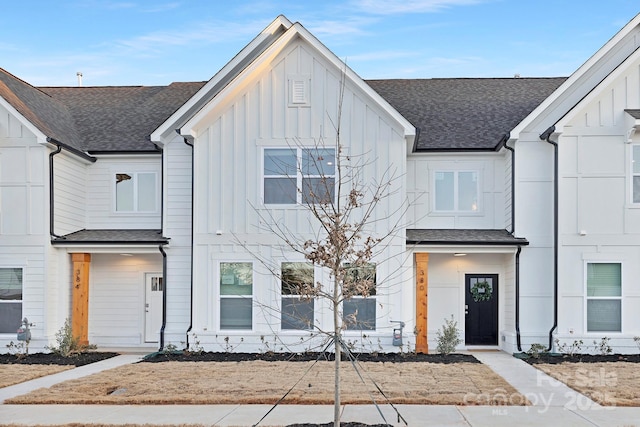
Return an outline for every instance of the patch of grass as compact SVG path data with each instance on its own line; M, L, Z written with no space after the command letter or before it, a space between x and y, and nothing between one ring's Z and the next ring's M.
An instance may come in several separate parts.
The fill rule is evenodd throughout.
M7 400L6 403L19 404L273 404L302 377L314 362L276 362L254 361L250 362L175 362L141 363L119 367L82 378L69 381ZM483 405L513 402L528 404L527 399L488 367L478 363L439 364L435 363L396 363L362 362L363 377L372 377L393 403L408 404ZM282 403L286 404L331 404L333 400L333 363L324 361L315 364ZM369 391L378 399L382 399L371 384L363 385L351 365L345 364L343 371L343 404L370 404Z

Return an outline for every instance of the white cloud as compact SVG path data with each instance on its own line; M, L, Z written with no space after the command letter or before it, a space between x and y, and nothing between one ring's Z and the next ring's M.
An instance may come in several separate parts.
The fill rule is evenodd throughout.
M379 15L403 14L414 13L430 13L439 11L450 7L470 5L482 3L484 0L353 0L352 4L362 11L367 13Z
M196 25L185 25L186 30L182 28L180 29L164 31L157 31L129 39L114 41L115 45L120 48L125 48L144 55L160 53L166 53L168 47L185 46L192 48L196 45L222 43L228 43L239 38L248 41L255 35L255 25L251 24L224 22L212 22Z

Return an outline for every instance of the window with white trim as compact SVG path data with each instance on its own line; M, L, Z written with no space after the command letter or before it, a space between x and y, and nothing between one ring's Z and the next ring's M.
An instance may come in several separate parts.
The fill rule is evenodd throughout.
M220 262L219 267L219 292L220 296L219 305L219 319L220 329L225 330L251 330L253 325L253 262Z
M265 204L329 203L334 200L336 167L335 154L335 149L331 148L265 148L263 152L263 199Z
M17 330L21 325L22 321L23 278L23 272L22 268L0 268L0 333L8 333L15 334Z
M281 329L286 330L308 330L313 328L314 318L314 298L312 297L314 285L314 268L312 264L303 262L283 262L281 265Z
M158 197L157 172L120 172L115 174L115 212L157 212L158 208L157 203Z
M471 212L478 211L479 207L478 203L479 197L479 173L476 171L436 171L434 178L434 210L443 212L448 211Z
M586 265L586 312L587 332L621 332L622 306L622 268L621 263L597 262L588 262Z
M363 266L357 267L351 267L347 265L344 287L346 296L350 296L343 303L343 319L346 330L376 330L376 308L377 304L376 299L376 264L370 263Z
M632 145L632 165L631 169L632 173L632 181L631 185L632 189L632 203L636 203L640 204L640 144Z

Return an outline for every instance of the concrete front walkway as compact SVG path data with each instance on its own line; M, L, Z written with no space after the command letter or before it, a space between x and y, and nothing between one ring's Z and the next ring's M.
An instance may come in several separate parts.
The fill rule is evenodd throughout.
M497 351L480 351L471 353L502 376L531 401L534 406L447 406L395 405L409 426L469 426L474 427L549 426L563 426L640 427L640 408L621 408L603 407L508 354ZM197 424L209 426L253 426L272 408L268 405L0 405L0 424L45 425L77 423L82 424L98 423L115 424ZM36 388L49 386L53 384L139 360L141 355L123 355L118 357L6 388L0 389L0 400L25 393ZM280 405L261 422L259 426L283 426L296 423L327 423L333 419L333 407L329 405ZM343 408L342 422L355 421L371 424L384 423L376 407L372 405L348 405ZM388 423L395 426L403 426L390 405L381 405L381 409Z

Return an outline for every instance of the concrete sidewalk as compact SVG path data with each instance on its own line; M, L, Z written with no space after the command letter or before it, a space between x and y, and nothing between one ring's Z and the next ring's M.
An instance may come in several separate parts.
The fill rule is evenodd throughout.
M564 426L640 427L640 408L622 408L602 407L589 399L511 355L497 351L484 351L471 353L477 358L495 371L531 401L533 406L507 406L395 405L398 411L409 426L470 426L474 427L505 426ZM84 424L98 423L113 424L196 424L210 426L253 426L271 409L271 405L16 405L0 405L0 424L47 425L75 423ZM122 355L110 359L49 376L0 389L0 401L60 382L141 360L142 355ZM333 420L333 407L329 405L279 405L258 425L263 426L283 426L296 423L327 423ZM348 405L343 407L342 422L355 421L370 424L385 423L375 405ZM395 426L405 425L390 405L381 405L380 409L388 423Z

